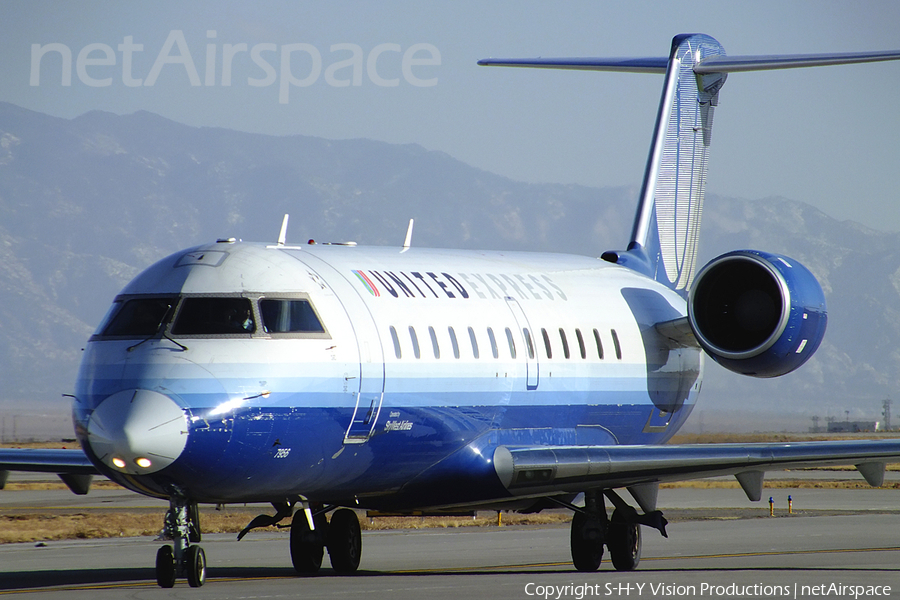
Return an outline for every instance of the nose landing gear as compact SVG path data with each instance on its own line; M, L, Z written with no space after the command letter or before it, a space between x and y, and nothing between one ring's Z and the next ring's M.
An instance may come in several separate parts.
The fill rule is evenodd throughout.
M183 496L175 494L170 497L170 507L166 514L163 534L163 538L172 540L173 544L163 546L158 550L156 558L156 575L158 586L171 589L179 575L185 575L191 587L200 587L205 583L207 566L205 553L199 545L191 545L191 542L199 542L201 538L199 520L199 511L196 503L191 503Z

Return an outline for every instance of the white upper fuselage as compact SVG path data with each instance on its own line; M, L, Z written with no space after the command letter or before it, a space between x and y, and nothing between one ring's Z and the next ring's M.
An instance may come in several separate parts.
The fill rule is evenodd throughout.
M365 471L383 459L396 466L398 482L383 474L386 490L488 434L523 443L650 443L669 438L688 415L700 383L699 350L669 348L651 326L686 314L682 297L642 275L597 259L567 255L319 245L291 246L220 242L177 253L151 266L123 290L113 311L89 344L79 379L75 416L84 431L90 431L90 414L108 398L125 390L148 390L166 396L186 413L186 439L159 441L153 452L163 456L168 443L175 453L146 469L129 462L141 453L102 432L96 458L113 472L148 477L195 455L207 464L187 467L186 473L228 464L220 477L257 475L261 493L197 490L192 495L210 500L267 499L277 492L309 495L340 487L377 495ZM174 305L161 332L143 336L103 334L123 304L140 298L165 298ZM191 329L185 325L188 298L247 304L245 330ZM322 326L320 331L279 330L271 322L271 300L310 305ZM279 486L261 482L265 469L245 456L228 461L236 444L286 467L288 458L305 467L288 478L274 470ZM338 460L347 448L358 459L361 451L387 454L347 466L343 479L333 467L326 473L315 464ZM115 452L131 452L123 469L111 462ZM195 446L205 436L215 443Z

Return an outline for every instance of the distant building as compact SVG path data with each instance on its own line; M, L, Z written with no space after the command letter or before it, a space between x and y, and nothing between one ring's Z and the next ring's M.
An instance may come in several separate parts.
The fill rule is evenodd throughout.
M879 423L875 421L832 421L827 423L827 433L846 433L869 432L877 431Z

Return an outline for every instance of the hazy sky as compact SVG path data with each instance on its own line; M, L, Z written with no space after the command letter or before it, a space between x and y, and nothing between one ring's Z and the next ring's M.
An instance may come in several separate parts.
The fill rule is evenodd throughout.
M675 33L702 32L717 38L731 55L896 49L900 46L900 1L834 2L586 2L383 1L185 2L52 2L4 0L0 7L0 100L67 119L97 109L123 114L144 109L189 125L222 127L276 135L304 134L329 138L367 138L443 151L471 165L522 181L637 186L641 180L662 83L662 76L486 68L474 64L483 57L582 56L665 56ZM722 91L714 130L708 191L747 199L778 195L807 202L839 219L852 219L879 230L900 231L897 176L900 157L900 62L732 75Z

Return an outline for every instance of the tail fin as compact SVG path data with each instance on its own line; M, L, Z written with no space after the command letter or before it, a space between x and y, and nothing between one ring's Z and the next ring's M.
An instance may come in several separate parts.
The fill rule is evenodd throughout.
M627 252L646 264L641 270L675 290L687 290L695 275L701 217L708 170L708 160L714 109L718 102L718 93L728 76L720 71L697 76L693 70L697 64L713 56L724 56L724 49L717 41L707 35L681 35L673 39L651 150L645 171L639 204ZM628 263L617 256L616 262Z
M604 259L637 270L686 295L696 273L699 232L708 167L708 158L714 108L718 102L718 94L729 72L830 65L900 59L900 51L860 53L727 57L722 46L712 37L702 34L681 34L673 39L668 58L578 58L490 59L479 61L479 65L533 67L584 70L666 73L653 139L630 241L626 251L611 251L603 254Z

